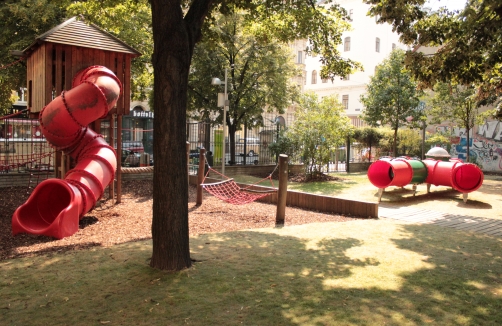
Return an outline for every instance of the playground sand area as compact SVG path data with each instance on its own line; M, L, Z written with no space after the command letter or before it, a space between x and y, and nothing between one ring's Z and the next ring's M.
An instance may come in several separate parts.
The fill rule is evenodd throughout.
M25 234L12 235L11 226L11 217L16 208L23 204L28 197L27 189L22 187L12 188L5 188L0 205L0 260L33 255L46 254L82 249L99 246L107 247L122 243L151 238L152 204L152 181L123 181L122 201L119 205L110 200L101 200L95 209L89 212L80 220L79 231L72 236L59 240L44 236ZM257 202L243 205L234 205L226 203L204 192L202 206L195 206L196 188L192 185L189 190L189 232L191 237L199 234L271 227L275 227L276 206ZM318 222L342 222L357 219L352 217L305 211L301 209L288 207L286 211L286 225L294 225Z
M62 252L100 246L107 247L122 243L151 238L152 200L152 181L124 181L123 186L122 203L116 205L112 200L102 199L94 210L88 212L80 222L79 231L72 236L59 240L48 237L23 234L12 236L11 225L11 218L15 209L25 202L28 197L27 189L22 187L4 189L0 206L0 260L27 256ZM467 203L463 202L461 194L446 187L431 187L431 192L427 194L425 185L419 185L415 196L411 185L403 188L391 187L384 192L380 206L385 207L393 207L402 206L441 211L454 214L492 218L502 220L502 176L486 176L482 187L475 192L469 194ZM204 192L203 205L195 206L196 187L189 187L189 232L191 237L199 234L271 227L275 227L276 206L257 202L243 205L234 205L228 204ZM321 222L343 222L352 221L359 218L303 210L287 206L285 226ZM336 197L354 200L378 202L378 190L371 183L349 187Z

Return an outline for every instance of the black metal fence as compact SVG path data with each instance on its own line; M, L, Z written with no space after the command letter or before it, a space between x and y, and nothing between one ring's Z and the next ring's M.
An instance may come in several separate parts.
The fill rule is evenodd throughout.
M191 158L197 158L200 147L205 149L212 157L213 165L221 165L224 153L226 165L264 165L276 163L276 156L269 150L269 145L277 139L279 129L276 124L249 130L245 130L237 131L235 135L235 142L233 146L235 148L234 157L232 157L232 142L229 138L228 133L223 142L223 128L217 126L215 127L203 122L201 123L187 123L187 140L190 144ZM226 145L223 151L223 144Z
M9 173L13 172L22 173L45 171L53 171L53 150L45 140L40 130L39 120L33 119L21 119L16 116L12 118L0 117L0 173Z

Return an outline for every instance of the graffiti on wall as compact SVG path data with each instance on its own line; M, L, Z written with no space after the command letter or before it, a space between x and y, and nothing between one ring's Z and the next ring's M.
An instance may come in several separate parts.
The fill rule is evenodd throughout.
M486 172L495 172L502 173L502 122L496 121L489 121L482 125L475 126L470 132L469 136L469 149L470 161L476 163ZM456 157L466 161L467 149L467 137L465 128L453 128L452 131L451 145L449 150L451 157ZM448 131L449 126L440 126L436 126L436 131Z

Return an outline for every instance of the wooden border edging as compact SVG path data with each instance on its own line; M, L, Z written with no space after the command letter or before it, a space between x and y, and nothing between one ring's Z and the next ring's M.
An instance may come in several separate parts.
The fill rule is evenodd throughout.
M289 190L288 189L286 205L290 207L296 207L304 209L326 213L338 214L366 218L378 218L378 203L367 202L345 199L329 196L318 195ZM275 204L277 203L277 194L272 194L258 200L258 201L266 203ZM190 184L197 185L197 175L190 175ZM262 190L271 189L270 187L266 187L255 185L251 189ZM210 178L204 179L209 183L221 181L220 179ZM250 185L237 183L241 187L246 187Z

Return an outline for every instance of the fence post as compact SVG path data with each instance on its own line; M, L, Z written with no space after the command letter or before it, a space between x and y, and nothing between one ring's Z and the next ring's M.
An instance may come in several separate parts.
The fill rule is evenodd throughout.
M349 173L350 173L350 161L351 143L350 136L347 137L346 154L346 172Z
M202 198L203 196L201 183L202 185L204 178L205 158L205 154L206 150L203 148L201 148L199 154L199 160L198 175L197 188L197 192L196 205L198 206L202 205Z
M285 211L287 199L288 172L288 156L284 154L279 154L279 181L277 198L276 225L284 225L285 215Z

